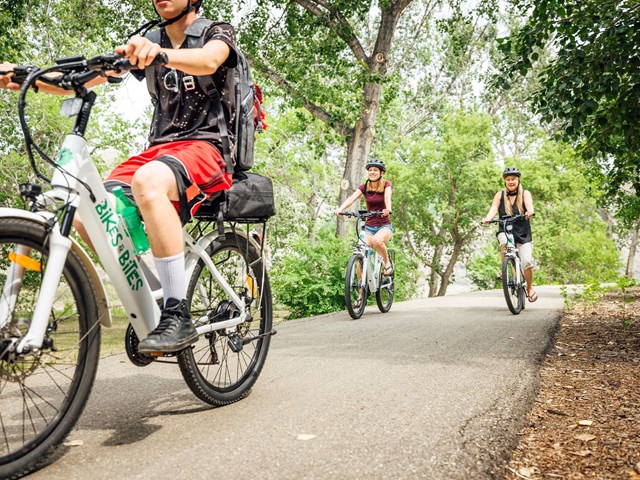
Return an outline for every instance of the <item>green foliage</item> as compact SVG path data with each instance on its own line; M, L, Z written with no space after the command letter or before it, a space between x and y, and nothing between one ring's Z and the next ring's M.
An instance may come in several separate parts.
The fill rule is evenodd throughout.
M427 137L413 141L401 155L401 164L390 163L390 172L394 174L398 187L394 191L394 218L411 234L407 239L421 258L431 269L430 294L435 295L436 282L441 281L439 295L444 295L455 263L468 249L477 235L477 223L485 214L496 187L493 179L499 177L498 168L491 159L491 120L485 115L456 111L441 117L434 140Z
M501 281L496 277L501 270L499 250L497 241L489 241L485 246L483 250L472 255L467 264L467 269L469 277L473 284L481 290L501 288Z
M273 0L259 3L245 18L239 28L242 46L255 62L256 69L271 80L274 86L286 94L295 107L309 107L309 102L328 114L327 122L330 127L340 124L354 126L363 105L363 89L366 83L380 83L385 80L361 59L356 58L348 45L347 41L368 43L365 13L369 11L372 1L333 2L329 10L316 4L307 8L296 3ZM254 32L263 32L259 42L255 41Z
M629 288L637 286L638 284L635 280L629 279L626 275L622 275L617 278L616 285L619 289L621 293L622 299L620 306L622 313L622 317L624 325L628 325L630 321L627 316L628 311L627 308L627 304L636 301L634 297L629 295Z
M345 308L344 291L344 278L347 261L351 252L350 246L347 240L335 237L332 226L328 225L319 231L315 240L311 241L299 237L293 242L289 251L275 259L271 274L272 282L276 304L284 305L290 312L288 318L297 318L341 310Z
M538 237L546 238L545 247L537 257L542 267L536 272L537 282L542 284L555 282L566 283L584 283L595 277L601 282L611 281L616 278L620 265L619 255L612 240L606 236L605 227L599 221L595 220L583 230L578 232L564 231L558 236L553 238L544 237L544 230L538 233Z
M600 179L607 194L606 201L615 203L620 210L620 215L631 221L640 217L640 202L637 197L640 187L640 164L637 160L640 149L640 126L638 106L640 99L640 88L637 79L640 73L636 46L640 43L640 20L638 3L634 1L596 0L524 0L515 3L517 11L529 15L524 25L509 37L500 41L500 47L504 55L504 70L496 83L506 89L535 68L541 68L537 78L540 86L532 97L534 107L544 122L559 130L565 140L578 145L580 153L589 160L594 177ZM554 52L549 56L540 54L546 51Z
M607 289L598 278L592 278L584 282L581 292L577 296L580 302L588 306L592 306L598 304L605 294Z
M332 142L332 138L326 134L320 123L302 109L281 108L267 103L264 107L267 114L268 128L260 135L256 144L256 171L269 176L273 179L276 197L278 215L273 223L270 239L275 248L290 248L289 242L293 237L313 238L324 219L320 213L330 205L335 204L340 178L340 160L330 155L327 144Z

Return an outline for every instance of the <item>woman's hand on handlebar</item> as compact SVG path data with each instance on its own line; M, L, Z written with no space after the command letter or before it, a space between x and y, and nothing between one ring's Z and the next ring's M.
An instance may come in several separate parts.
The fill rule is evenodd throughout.
M385 217L389 216L392 213L391 210L387 209L383 209L382 212L382 216Z
M129 60L132 65L137 65L139 69L143 69L151 64L161 51L160 45L154 43L143 37L138 35L131 37L128 44L116 47L115 52L123 55Z
M11 90L20 90L21 86L20 84L15 82L13 77L15 76L14 69L17 65L10 63L6 62L1 64L0 65L0 88Z

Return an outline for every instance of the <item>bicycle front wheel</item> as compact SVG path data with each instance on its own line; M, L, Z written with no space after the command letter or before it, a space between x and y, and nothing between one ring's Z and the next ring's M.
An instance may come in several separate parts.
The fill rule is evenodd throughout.
M347 267L345 281L345 301L349 315L354 319L360 318L363 314L366 306L367 296L367 291L363 275L363 256L355 254L350 257Z
M203 334L193 347L183 350L178 356L178 362L185 381L196 396L208 404L220 406L236 402L249 394L265 363L270 343L272 328L272 297L268 277L259 253L245 238L228 232L224 241L216 240L206 249L216 267L234 291L249 302L249 318L231 331L223 329ZM203 261L198 260L188 286L187 299L196 328L233 318L241 314L238 309L221 287Z
M55 295L43 346L40 350L17 355L11 343L24 336L30 326L48 259L48 231L43 225L23 219L1 218L0 223L0 290L0 312L7 312L0 320L0 424L0 478L18 478L50 462L56 450L77 421L85 405L93 384L99 359L100 329L97 304L91 288L91 281L81 261L74 252L70 251ZM8 289L9 283L22 285Z
M505 256L503 260L502 269L502 274L503 290L508 309L515 315L519 314L523 306L520 293L522 287L517 283L516 274L516 262L514 257Z
M394 297L394 281L395 271L389 276L384 276L384 266L382 265L380 269L378 286L378 290L376 293L376 301L379 309L383 314L389 311L392 305Z

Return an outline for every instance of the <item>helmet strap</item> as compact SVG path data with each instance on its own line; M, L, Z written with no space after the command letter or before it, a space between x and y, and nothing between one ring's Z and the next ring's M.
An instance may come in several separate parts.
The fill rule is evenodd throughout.
M180 14L173 18L164 20L160 18L150 21L146 23L140 27L135 31L128 36L128 39L135 35L139 34L143 36L151 29L157 26L157 28L163 28L176 22L182 18L186 15L193 9L197 9L201 3L197 1L196 5L192 5L191 0L187 0L187 4ZM156 9L156 14L158 13ZM154 9L155 11L155 4Z

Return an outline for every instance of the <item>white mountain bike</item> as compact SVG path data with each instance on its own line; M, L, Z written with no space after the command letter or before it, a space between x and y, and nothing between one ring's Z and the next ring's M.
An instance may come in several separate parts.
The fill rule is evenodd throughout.
M21 193L30 205L30 211L0 207L0 449L0 478L17 478L46 464L78 419L90 394L99 360L101 326L111 326L111 317L103 284L88 254L70 234L75 212L79 212L97 254L131 322L125 338L126 352L133 363L141 367L155 361L177 363L187 384L197 397L211 405L226 405L246 396L256 381L265 362L272 334L272 296L262 256L263 240L231 223L218 229L214 206L201 208L195 219L184 230L189 310L200 337L196 344L174 354L143 354L137 351L138 339L145 337L159 322L162 291L136 256L124 222L115 215L113 198L106 191L90 155L84 135L96 94L86 89L85 84L98 76L133 68L119 56L109 55L86 59L79 57L61 59L50 68L20 67L15 70L16 79L23 83L19 98L19 115L31 164L37 176L53 187L45 192L35 184L21 184ZM60 87L76 94L63 102L62 115L76 118L73 131L65 138L55 162L36 145L30 133L25 112L27 90L38 80ZM54 168L51 180L37 167L34 152Z
M508 308L515 315L519 314L525 307L525 300L527 292L527 284L522 270L520 257L516 246L513 234L513 223L525 218L523 215L515 215L489 221L488 223L495 223L502 224L507 239L507 243L504 251L502 265L502 277L503 291Z
M383 259L367 242L362 229L366 218L373 216L381 216L382 212L374 211L370 212L364 211L356 212L341 212L341 215L355 217L357 241L353 248L353 253L348 261L345 278L345 300L348 312L353 319L358 319L363 315L369 295L375 293L377 306L381 312L385 313L389 311L392 305L394 297L394 272L389 276L383 276ZM393 250L389 249L389 257L393 266Z

